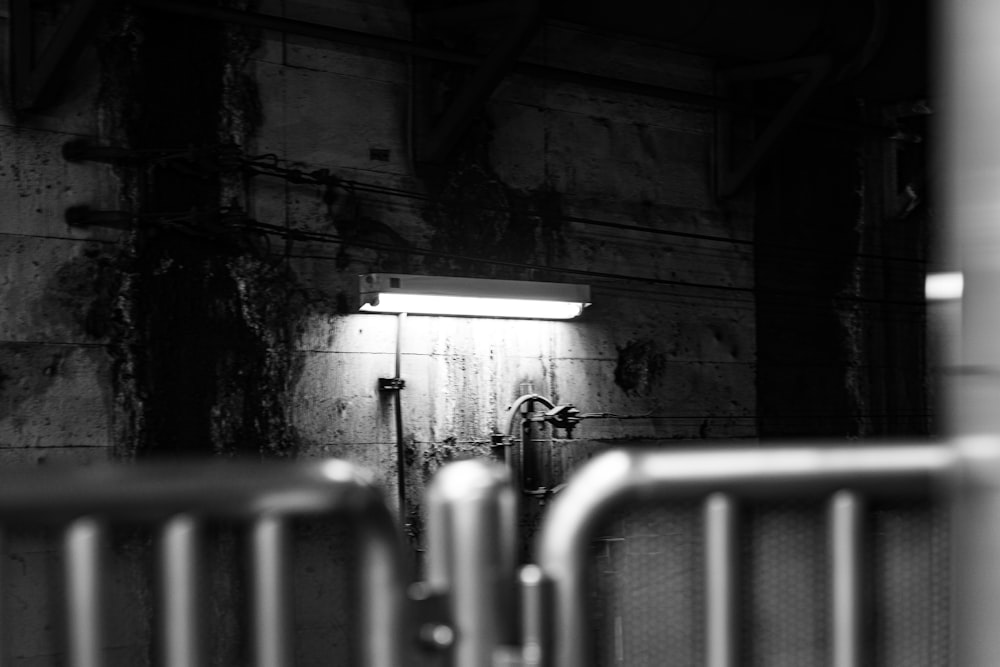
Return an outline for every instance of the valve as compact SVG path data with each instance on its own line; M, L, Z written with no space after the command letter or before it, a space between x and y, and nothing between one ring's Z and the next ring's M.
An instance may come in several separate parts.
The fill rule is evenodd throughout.
M573 430L582 417L580 411L570 404L554 406L544 414L544 421L557 428L561 428L566 430L567 438L571 438Z

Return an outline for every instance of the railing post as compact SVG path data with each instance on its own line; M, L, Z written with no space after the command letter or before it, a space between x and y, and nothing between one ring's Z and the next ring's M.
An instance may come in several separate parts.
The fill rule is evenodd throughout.
M489 667L505 649L516 643L515 607L516 517L514 496L506 468L497 464L470 459L445 466L437 475L428 492L428 540L427 585L432 595L442 596L452 625L451 667Z

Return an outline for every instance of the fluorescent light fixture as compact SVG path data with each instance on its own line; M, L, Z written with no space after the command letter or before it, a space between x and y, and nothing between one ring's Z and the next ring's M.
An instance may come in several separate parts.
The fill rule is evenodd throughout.
M387 313L400 313L484 317L546 319L569 319L579 316L590 303L590 289L587 285L470 278L440 277L383 273L360 275L361 310L366 312Z
M962 272L949 272L945 273L927 274L925 281L925 297L928 301L957 300L962 298L964 287L964 280Z

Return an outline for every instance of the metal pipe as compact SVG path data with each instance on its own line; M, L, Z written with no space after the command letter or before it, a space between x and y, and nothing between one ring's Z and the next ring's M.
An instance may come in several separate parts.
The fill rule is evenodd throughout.
M521 608L521 641L522 651L520 665L524 667L538 667L549 664L551 643L550 630L549 586L540 568L535 565L526 565L519 570L520 589L522 597Z
M515 499L507 470L499 465L478 460L469 460L451 464L441 469L428 491L428 532L427 583L432 592L447 595L449 615L454 625L454 641L451 664L455 667L480 667L491 664L501 647L512 645L516 638L513 580L515 576L516 547L510 528L515 524Z
M1000 344L1000 225L1000 197L996 186L1000 179L1000 133L996 124L1000 113L1000 95L995 82L1000 70L1000 3L984 0L938 2L938 63L936 83L941 99L938 129L942 216L949 233L939 265L963 272L962 331L957 368L947 369L949 431L957 437L955 444L960 464L953 481L953 577L956 602L953 623L955 635L954 664L966 667L995 666L1000 650L996 621L1000 616L1000 577L996 571L1000 558L1000 418Z
M330 460L319 462L270 462L230 461L159 463L143 463L126 466L109 464L84 467L7 469L0 471L0 520L19 520L28 515L37 523L63 523L89 513L129 521L164 521L197 508L201 518L252 519L266 512L302 515L381 513L382 494L368 473L345 461Z
M0 641L0 667L10 667L13 663L11 652L11 642L6 640L9 635L8 631L11 618L9 599L10 595L0 595L0 637L5 641ZM10 583L8 578L9 544L9 534L6 526L0 526L0 591L8 591Z
M403 429L403 415L401 399L403 389L397 388L394 394L394 409L396 444L397 494L398 510L401 522L405 521L407 515L406 472L406 460L405 441ZM395 358L395 376L397 380L401 378L402 342L406 313L399 313L397 317L397 324Z
M839 447L722 448L709 450L636 452L621 451L604 453L586 464L555 499L543 522L537 543L538 563L554 587L554 667L583 667L591 663L586 646L588 607L586 566L589 545L601 523L615 509L629 501L695 498L716 492L751 498L786 497L824 497L846 486L871 494L888 495L927 494L934 482L952 468L955 456L953 449L938 445Z
M102 664L103 622L101 550L103 546L103 528L99 521L92 517L83 517L75 520L65 528L63 550L67 598L68 662L71 667L98 667Z
M863 501L855 491L841 490L834 494L828 502L828 540L830 571L829 579L831 607L831 667L859 667L865 663L862 655L863 633L867 623L866 607L863 601L863 572L862 561L863 539Z
M1000 635L997 631L996 619L1000 617L1000 577L997 572L997 565L1000 561L1000 438L993 435L961 438L955 445L961 454L959 468L954 475L952 488L954 500L951 510L954 533L951 556L953 572L955 608L953 618L955 645L952 663L964 667L989 667L995 665L1000 654Z
M360 547L359 561L365 565L362 571L362 594L359 601L361 664L367 667L398 667L405 662L403 650L409 648L404 633L405 586L411 579L402 559L403 550L396 524L387 510L376 513L371 513L358 524Z
M531 407L532 402L538 402L550 409L556 406L551 400L539 394L533 393L529 393L519 396L507 409L509 413L506 435L511 437L517 415L521 417L519 440L520 444L520 473L518 481L520 490L534 490L528 488L528 481L539 481L534 479L538 470L538 460L529 460L529 453L532 457L538 455L535 447L528 448L527 444L542 441L531 437L531 423L525 416L525 409ZM509 456L505 450L504 463L509 466ZM534 486L541 486L539 483Z
M727 494L713 493L704 501L703 514L705 533L706 637L706 667L735 667L738 663L738 585L736 564L738 541L735 503Z
M290 645L290 617L291 607L288 596L289 571L287 559L287 528L285 519L271 515L264 515L252 525L252 562L253 584L252 619L254 651L254 666L259 667L284 667L291 664L293 656Z
M176 515L163 525L160 532L160 556L161 606L162 666L167 667L198 667L202 664L201 639L200 633L202 624L198 595L200 591L199 540L197 522L189 515Z

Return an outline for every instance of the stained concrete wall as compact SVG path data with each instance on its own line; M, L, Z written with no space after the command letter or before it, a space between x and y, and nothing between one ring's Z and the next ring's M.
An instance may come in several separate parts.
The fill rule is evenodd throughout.
M347 179L384 190L345 193L345 202L328 211L316 190L256 179L247 204L254 218L315 231L343 231L357 223L362 240L394 240L415 250L400 253L292 242L282 249L298 280L327 301L352 298L357 274L380 270L451 275L479 275L538 279L542 271L495 266L466 259L480 257L551 268L543 278L591 284L595 304L573 322L497 321L409 316L402 333L403 420L412 498L442 459L486 452L493 429L507 430L507 407L526 388L589 413L610 413L618 417L583 421L571 438L553 444L569 467L603 444L679 438L746 438L755 436L753 268L748 241L752 224L748 198L718 205L709 193L714 114L652 99L516 75L506 78L445 170L429 180L409 160L407 60L399 55L267 32L250 65L259 87L263 122L249 143L252 153L273 153L303 168L327 168ZM296 342L302 370L295 382L292 424L301 439L300 456L346 456L380 472L392 494L396 470L392 397L378 393L377 379L394 375L396 318L339 311L307 314ZM594 36L566 26L546 25L528 48L525 59L696 92L710 92L714 86L711 62L650 44ZM295 18L405 38L409 15L394 3L344 3L334 7L305 3L274 3L261 9ZM601 227L590 220L647 227L649 232ZM458 257L421 256L419 249L431 249ZM595 275L560 274L560 267ZM685 238L686 233L718 238L714 240Z
M65 223L64 213L69 206L88 205L99 208L117 208L121 199L120 182L108 165L68 163L60 154L64 143L83 138L97 140L103 136L98 107L100 72L95 51L89 50L73 69L70 85L58 105L39 113L15 115L6 85L0 98L0 251L0 460L6 464L107 460L116 443L115 390L111 381L114 359L109 344L115 335L115 301L121 279L116 231L75 229ZM7 6L0 6L4 53L9 45ZM5 58L4 82L10 80L9 59Z
M758 434L754 197L744 194L721 205L710 196L714 113L650 98L517 75L506 78L442 170L417 169L410 157L410 62L400 55L278 33L197 27L223 44L205 67L210 103L182 85L193 71L173 73L180 108L198 102L190 137L172 125L169 140L180 146L196 137L235 142L249 155L271 155L288 168L326 169L341 180L333 201L325 189L264 176L213 175L192 195L184 183L140 185L143 168L66 162L59 150L71 138L154 148L163 135L143 122L170 123L150 75L176 65L172 28L146 26L117 15L95 50L85 52L58 104L37 114L14 116L7 98L0 105L0 257L0 463L75 462L165 454L352 459L375 472L393 500L398 468L393 396L378 391L378 379L395 374L396 317L357 314L351 304L360 272L385 271L585 282L593 287L594 305L573 322L477 320L408 316L400 333L406 506L403 515L415 547L422 547L422 492L431 474L449 459L490 455L491 434L508 429L510 403L529 390L599 415L545 442L546 484L557 485L593 453L609 446L721 438L754 440ZM551 22L528 45L526 60L701 93L714 91L712 61L642 41L597 35ZM66 226L62 216L69 205L151 212L215 203L236 206L261 223L341 237L341 244L282 238L247 245L175 235L151 222L127 232ZM674 569L657 573L669 581L697 582L693 523L669 517L635 517L611 528L596 560L629 592L645 588L644 567L671 548ZM407 3L264 1L261 12L403 38L411 35ZM349 614L328 612L348 585L326 576L333 548L309 535L300 542L306 561L297 584L307 595L304 629L326 612L333 626L308 636L324 652L342 652ZM141 591L123 608L137 610L114 643L124 662L148 660L150 592L134 584L146 567L125 541L123 587ZM23 547L26 615L44 627L47 593L38 583L52 567L52 549L30 542ZM244 592L223 577L215 613L220 645L240 629L231 614ZM25 633L19 664L53 664L51 634ZM642 599L607 611L609 624L643 616ZM633 638L605 645L623 656L649 650ZM526 497L525 536L541 509ZM133 102L153 115L127 111ZM630 638L646 627L630 623Z

